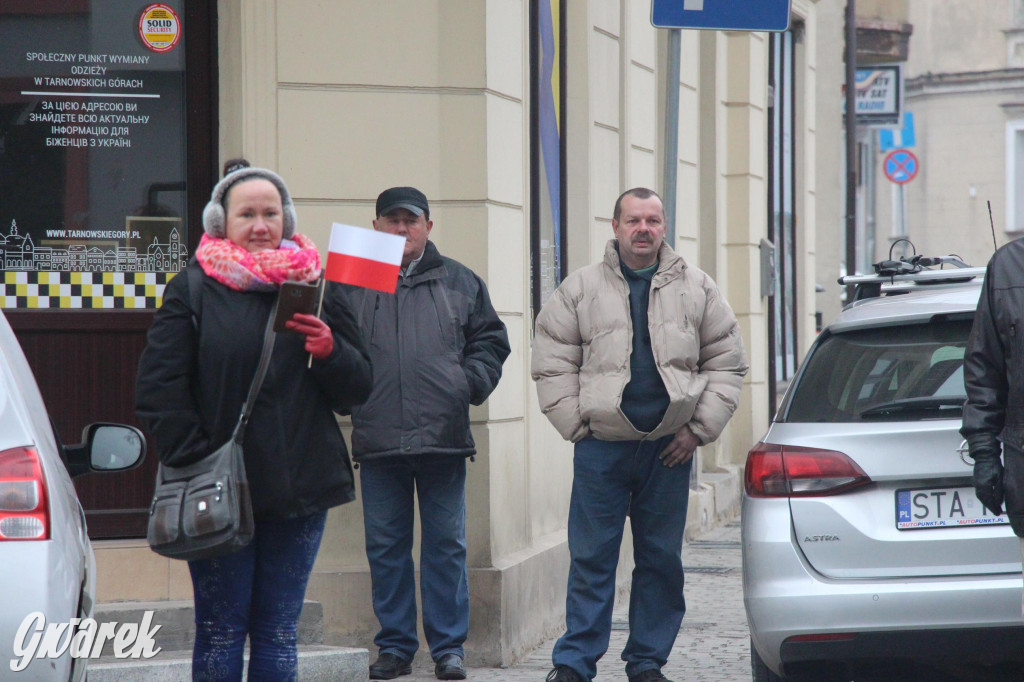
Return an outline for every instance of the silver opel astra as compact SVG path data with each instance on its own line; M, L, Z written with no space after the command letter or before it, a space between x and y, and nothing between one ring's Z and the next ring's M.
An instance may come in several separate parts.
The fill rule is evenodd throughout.
M136 467L144 456L145 442L141 432L132 427L110 424L92 424L85 428L82 444L63 446L53 428L32 373L19 344L5 317L0 311L0 680L76 682L85 678L88 655L74 656L66 644L92 612L96 580L94 558L85 523L85 516L72 483L72 476L90 472L119 471Z
M857 299L820 333L793 380L766 435L747 455L742 516L744 598L751 635L752 676L758 682L789 680L1024 680L1024 630L1020 544L1003 516L995 517L976 500L971 481L973 463L958 432L964 400L963 358L985 268L938 269L904 268L917 271L845 278L858 286Z

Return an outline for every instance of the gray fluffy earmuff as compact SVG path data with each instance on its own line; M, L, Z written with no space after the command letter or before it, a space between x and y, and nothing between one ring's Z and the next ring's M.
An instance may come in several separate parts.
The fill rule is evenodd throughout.
M277 174L267 169L254 167L246 167L227 174L213 189L210 200L203 212L203 226L206 233L212 237L226 238L225 198L229 190L238 183L252 179L261 178L272 182L277 188L281 196L283 212L283 229L282 238L289 239L294 235L297 223L296 212L289 192L282 178Z

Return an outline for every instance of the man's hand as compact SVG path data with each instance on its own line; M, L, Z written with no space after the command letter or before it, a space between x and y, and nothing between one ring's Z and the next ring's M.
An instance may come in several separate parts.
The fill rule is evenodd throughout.
M333 338L330 328L320 319L314 315L297 313L284 324L287 329L306 335L305 350L318 360L324 360L329 357L333 349Z
M998 452L985 452L972 455L975 461L973 471L973 482L977 497L984 506L995 514L1000 516L1003 512L1002 507L1004 499L1003 486L1003 467Z
M696 449L700 444L699 440L693 433L688 426L683 426L676 434L672 440L658 456L664 465L672 467L678 464L684 464L691 459Z

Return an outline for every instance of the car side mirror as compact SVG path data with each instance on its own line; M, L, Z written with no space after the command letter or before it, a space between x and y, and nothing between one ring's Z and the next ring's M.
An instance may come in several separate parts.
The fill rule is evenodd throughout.
M96 423L88 425L83 431L82 444L65 447L67 467L71 476L75 477L86 473L124 471L137 467L145 457L146 445L145 437L138 429L126 425L107 423Z

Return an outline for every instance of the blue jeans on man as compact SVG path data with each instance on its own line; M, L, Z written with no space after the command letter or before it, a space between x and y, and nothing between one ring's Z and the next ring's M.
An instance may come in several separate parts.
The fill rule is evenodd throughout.
M391 653L411 662L418 648L414 564L412 554L414 527L414 492L419 505L421 531L420 582L424 632L434 661L451 652L464 658L464 644L469 628L469 596L465 531L466 508L465 501L466 465L464 456L397 456L360 462L360 478L367 554L371 570L373 608L382 628L373 639L381 654Z
M656 457L672 439L672 435L655 441L603 441L589 437L575 444L574 477L569 510L568 541L571 560L566 609L567 632L555 644L551 660L557 666L568 666L589 681L597 674L597 662L608 649L615 592L615 576L626 517L630 519L634 549L634 563L629 608L630 634L622 654L628 676L636 675L648 669L659 669L666 663L685 613L681 554L687 509L691 461L669 468Z

